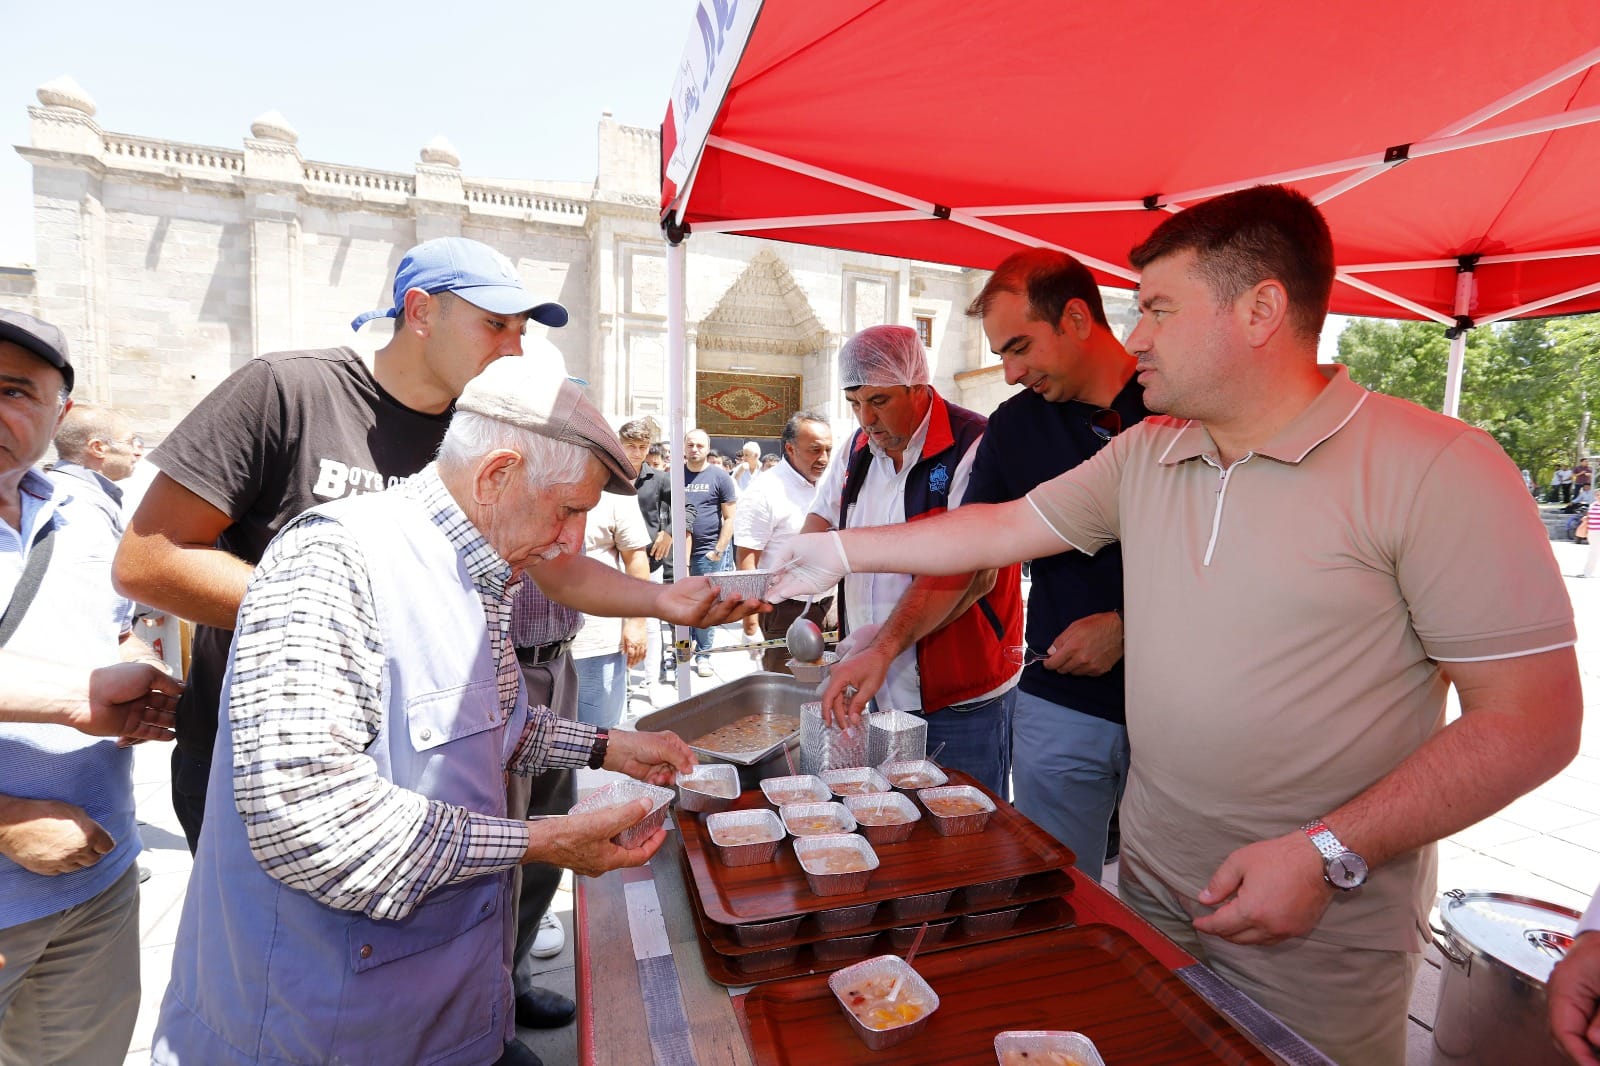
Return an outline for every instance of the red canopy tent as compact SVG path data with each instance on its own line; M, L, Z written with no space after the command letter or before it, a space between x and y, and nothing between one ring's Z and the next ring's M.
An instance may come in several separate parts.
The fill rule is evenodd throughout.
M1350 0L1333 6L1249 0L1228 2L1017 0L980 4L945 0L701 0L663 128L662 222L668 236L674 427L683 417L683 237L722 231L987 269L1020 246L1051 245L1080 257L1109 285L1132 283L1125 254L1169 212L1226 191L1266 182L1288 182L1318 201L1331 223L1339 268L1332 309L1347 314L1430 319L1457 328L1445 407L1455 412L1465 329L1515 317L1600 310L1600 5L1589 0L1537 0L1530 4L1420 0Z

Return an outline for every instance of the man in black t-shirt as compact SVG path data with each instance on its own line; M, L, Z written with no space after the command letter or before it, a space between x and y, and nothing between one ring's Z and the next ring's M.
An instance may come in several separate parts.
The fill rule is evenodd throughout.
M1125 784L1129 762L1122 665L1122 559L1115 544L1091 557L1071 550L1033 562L1026 625L1027 646L1048 656L1023 668L1014 711L1012 777L1015 806L1075 852L1079 868L1098 882L1106 856L1108 827ZM993 351L1002 357L1007 383L1027 386L995 409L978 449L964 503L998 503L1022 498L1033 488L1090 458L1115 434L1147 416L1133 359L1110 331L1092 274L1073 258L1057 251L1037 249L1015 254L1001 263L966 313L979 319Z
M686 434L684 440L685 505L693 507L689 574L700 575L719 572L728 568L726 557L731 540L737 492L733 479L722 466L709 461L710 449L709 437L703 429L693 429ZM696 653L696 673L703 677L712 674L709 657L706 652L712 645L713 636L711 628L696 628L691 631Z
M442 238L420 244L405 255L394 278L394 307L358 317L352 327L384 315L395 318L394 337L375 354L371 371L349 347L272 353L253 359L220 384L186 417L150 458L161 470L130 522L113 567L122 594L197 622L187 689L178 707L172 782L173 803L192 851L198 840L216 731L219 698L234 622L247 583L266 546L286 523L315 504L395 485L423 468L434 456L461 388L494 359L519 354L527 321L565 326L568 312L558 303L541 303L522 285L510 261L485 245L461 238Z

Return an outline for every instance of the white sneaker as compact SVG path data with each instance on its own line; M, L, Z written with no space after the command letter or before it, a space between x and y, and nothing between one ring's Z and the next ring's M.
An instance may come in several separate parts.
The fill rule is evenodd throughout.
M566 943L566 935L562 922L552 913L547 910L540 920L530 953L533 957L542 959L555 957L563 951Z
M695 667L696 674L701 677L710 677L713 673L712 667L710 661L706 659L701 659L696 662Z

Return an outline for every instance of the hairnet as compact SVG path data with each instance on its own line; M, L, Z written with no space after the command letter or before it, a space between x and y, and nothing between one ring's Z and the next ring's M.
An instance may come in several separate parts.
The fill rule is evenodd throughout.
M894 325L881 325L863 330L846 342L839 354L840 387L845 390L866 386L931 385L929 370L923 345L915 330L909 327Z

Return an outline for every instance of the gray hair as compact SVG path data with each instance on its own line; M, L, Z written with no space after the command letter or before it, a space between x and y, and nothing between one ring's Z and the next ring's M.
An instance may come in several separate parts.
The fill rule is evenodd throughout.
M97 439L109 444L118 443L129 424L128 418L112 408L77 403L65 416L53 440L59 457L64 462L81 463L86 456L89 443Z
M437 462L442 471L464 474L486 455L497 450L511 450L522 457L529 484L533 486L566 485L581 482L591 471L590 462L599 464L600 460L584 447L542 435L473 412L457 411L453 416L438 451Z

